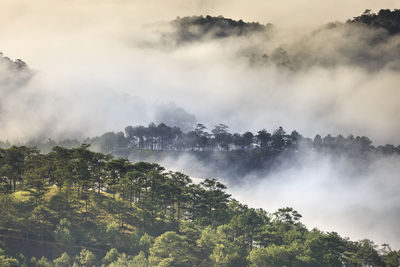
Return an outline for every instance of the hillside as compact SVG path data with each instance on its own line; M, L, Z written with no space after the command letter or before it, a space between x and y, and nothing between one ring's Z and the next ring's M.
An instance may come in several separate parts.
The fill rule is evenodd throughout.
M234 20L220 16L218 17L213 17L208 15L204 17L204 16L179 17L171 22L175 32L174 36L177 42L181 43L201 40L206 38L215 39L238 36L249 36L255 33L265 33L272 26L271 24L263 25L256 22L245 22L241 20Z
M397 48L399 44L397 36L400 30L400 13L398 9L392 10L382 9L376 14L367 9L365 13L345 22L332 22L318 28L310 33L303 33L299 36L292 32L285 33L289 36L284 42L274 39L281 29L273 27L272 24L263 25L257 22L249 23L238 20L234 20L222 17L198 16L178 18L171 22L173 33L165 35L167 39L172 39L177 44L195 44L202 41L211 40L221 41L225 39L241 37L234 42L240 48L237 52L237 57L246 59L251 66L261 67L278 67L290 71L305 71L316 67L333 68L344 65L360 68L370 71L374 71L387 68L396 70L400 69L400 61ZM249 38L254 34L256 38Z
M341 135L334 136L330 135L323 136L317 135L313 138L306 137L295 131L288 133L281 127L270 132L265 129L260 130L255 133L249 131L242 133L231 133L228 126L223 124L217 125L210 131L203 124L199 124L192 130L185 133L179 127L171 127L163 123L157 124L151 123L147 126L127 126L124 132L108 132L100 136L81 140L62 140L58 142L50 139L45 141L30 141L25 145L38 147L41 151L46 153L56 146L60 146L68 148L77 147L82 143L90 144L93 151L109 154L119 157L124 157L134 161L146 161L160 163L183 160L188 162L192 161L190 175L204 175L222 178L229 182L236 183L244 182L245 177L252 174L264 175L282 165L295 166L301 162L304 153L315 152L325 155L329 155L335 158L345 158L359 167L358 171L365 171L374 159L383 156L395 156L400 154L400 146L390 144L374 146L368 137L349 135L345 137ZM0 147L11 147L10 143L0 141Z
M3 86L3 88L9 88L13 89L24 84L32 77L33 73L26 63L20 59L13 60L8 57L4 55L0 51L0 86ZM0 96L1 94L3 92L0 92Z
M365 26L379 29L383 29L387 31L391 35L395 35L400 33L400 9L391 10L387 9L382 9L376 14L367 9L362 15L355 17L346 23L352 24L356 24L365 25Z
M86 145L73 149L56 147L47 155L39 154L37 150L26 147L13 147L0 151L1 188L0 203L3 213L0 219L0 266L87 266L189 266L381 266L397 266L399 254L386 244L380 252L370 240L351 241L333 232L324 232L317 229L308 230L300 221L302 216L292 208L282 208L273 213L249 207L234 200L225 192L226 187L215 179L206 179L197 185L186 175L176 172L167 172L160 165L141 162L133 164L124 159L113 159L106 155L89 151Z

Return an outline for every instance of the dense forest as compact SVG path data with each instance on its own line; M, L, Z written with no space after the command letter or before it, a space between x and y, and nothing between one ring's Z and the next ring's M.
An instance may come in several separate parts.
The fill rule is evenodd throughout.
M1 51L0 54L0 86L2 86L3 91L0 91L0 95L5 94L4 90L7 88L13 89L24 84L31 78L33 74L25 62L20 59L13 60L6 56L5 57ZM6 95L3 96L6 97Z
M318 66L330 68L344 64L354 66L373 71L385 68L400 69L398 53L398 40L397 36L400 31L400 10L381 9L377 14L367 10L359 16L354 17L346 22L331 22L321 27L309 34L302 35L300 39L290 39L284 42L279 41L276 45L274 38L274 33L280 30L271 24L265 25L234 20L222 17L200 16L178 18L172 22L174 32L165 36L177 44L190 44L210 39L221 40L229 37L238 38L237 43L244 43L243 47L237 53L238 58L245 58L251 66L264 67L278 67L290 71L308 70L309 68ZM250 35L256 36L250 44L246 43ZM330 45L318 45L326 42Z
M171 23L175 30L175 37L178 42L186 42L200 40L206 37L211 38L220 38L236 36L249 35L255 33L266 33L274 26L271 24L264 25L257 22L245 22L242 20L235 20L221 16L215 17L207 15L207 16L178 17L174 20ZM398 9L393 10L385 9L380 10L378 13L374 13L367 9L363 14L347 21L346 24L351 25L365 26L378 29L382 29L386 31L391 35L399 34L400 30L400 10ZM332 27L333 23L328 25Z
M192 130L185 133L179 127L170 127L163 123L157 124L151 123L147 126L127 126L124 132L108 132L100 136L83 140L63 140L57 142L53 140L41 141L32 140L24 145L37 147L43 152L49 152L53 147L58 146L70 148L79 147L82 142L90 145L93 151L109 154L119 157L129 158L133 161L146 161L159 163L167 157L175 159L188 154L207 166L215 177L221 177L228 181L242 181L244 176L253 173L267 173L280 164L289 162L293 165L300 159L296 156L302 151L313 151L338 157L345 157L351 160L366 164L377 157L383 155L400 155L400 147L391 144L374 146L368 137L350 135L345 137L341 135L334 136L328 135L322 137L318 134L313 138L306 138L296 131L288 133L281 127L271 132L264 129L260 130L255 133L249 131L242 133L231 133L227 125L221 124L217 125L209 131L203 124L199 124ZM6 148L11 147L10 142L0 142L0 147Z
M174 37L178 43L182 43L199 40L206 38L222 38L236 36L247 36L253 33L265 32L273 25L269 24L267 26L254 22L245 22L241 20L236 20L225 18L221 16L215 17L207 15L208 16L196 16L177 18L171 22L171 23L175 30Z
M396 9L392 11L388 9L384 9L380 10L377 14L371 12L368 8L362 15L354 18L346 23L352 24L356 24L363 25L386 30L389 34L394 35L400 33L400 9Z
M143 162L132 163L125 159L90 151L84 143L81 147L70 149L55 146L50 153L42 154L34 147L16 146L0 150L0 204L2 212L0 219L0 266L7 266L398 266L400 254L385 243L380 249L370 240L352 241L333 232L326 232L316 229L308 230L300 221L302 216L295 210L288 207L279 209L273 213L249 207L238 202L225 192L226 186L214 179L206 179L194 184L187 175L178 172L166 171L161 165Z

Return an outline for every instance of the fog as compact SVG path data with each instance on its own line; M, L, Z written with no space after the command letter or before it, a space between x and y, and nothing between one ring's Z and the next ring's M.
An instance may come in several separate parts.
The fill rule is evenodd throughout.
M1 26L3 33L0 38L4 54L14 59L23 58L35 74L29 83L1 100L8 120L1 134L2 139L23 140L39 136L56 138L93 136L112 130L122 130L125 126L160 121L159 108L171 103L210 127L221 122L231 126L234 131L256 130L263 128L274 129L280 125L289 130L295 129L310 137L318 133L367 135L377 143L398 143L399 124L393 123L392 116L400 111L397 102L400 97L397 87L399 66L398 47L400 43L398 36L378 45L370 44L375 37L385 35L378 31L338 25L334 30L316 22L312 30L308 25L300 31L289 28L281 28L278 23L266 36L262 34L213 40L206 39L183 45L174 45L173 37L165 37L171 30L162 18L141 16L132 18L121 7L126 3L114 4L105 1L102 5L87 1L80 5L73 1L67 7L71 15L58 10L46 16L42 16L39 7L52 4L41 0L35 7L25 2L19 10L15 4L8 3ZM104 15L107 8L117 13ZM175 14L181 16L185 8ZM127 4L131 9L136 5ZM171 14L170 19L177 17Z
M308 227L314 227L328 231L335 231L354 240L368 238L379 244L388 243L395 248L400 248L399 236L400 230L398 223L400 216L399 198L398 191L400 184L398 177L400 162L400 157L385 157L376 159L362 171L349 160L333 158L313 152L304 155L303 162L300 166L286 166L279 169L269 176L250 180L247 184L231 188L231 194L252 206L264 208L273 211L283 206L295 207L303 216L302 220Z
M335 27L325 27L326 23L346 20L362 13L366 9L395 8L399 1L300 1L183 1L90 1L11 1L7 0L0 3L0 51L13 60L20 58L31 68L27 75L0 64L0 139L17 142L37 138L81 138L124 129L128 125L147 124L151 121L165 121L188 129L198 121L210 127L221 122L229 125L232 131L253 131L265 128L269 130L282 126L288 131L295 129L306 136L333 134L352 134L369 136L376 144L392 143L399 145L400 124L395 122L400 110L399 37L391 37L385 43L375 44L371 41L378 36L388 38L382 31L346 26L338 22ZM292 206L302 214L307 225L337 231L355 238L368 237L379 242L388 242L398 247L399 228L396 224L400 208L398 198L398 158L379 158L362 173L356 172L344 161L305 152L303 164L295 167L282 167L266 177L246 177L251 183L237 187L230 185L234 197L250 205L271 210L284 206ZM221 15L232 18L274 24L273 28L269 33L219 39L205 39L181 45L175 42L172 28L166 23L180 16L200 14ZM208 175L192 172L193 159L182 158L180 162L164 161L167 167L183 168L194 175Z
M244 176L239 181L229 176L229 170L224 170L220 173L218 178L228 185L228 191L235 199L252 207L262 208L270 212L286 206L293 207L303 216L301 221L311 228L316 228L326 231L333 231L353 240L359 240L367 238L374 241L378 245L389 243L395 250L400 248L399 234L400 230L398 223L400 219L400 197L398 193L400 182L398 175L400 168L400 156L384 156L374 157L370 160L358 160L347 156L331 155L308 148L302 148L294 159L283 161L272 170L261 175L262 171ZM207 165L190 155L182 155L176 158L166 157L156 160L161 164L172 170L177 170L191 175L194 182L199 182L205 178L215 178L212 166Z

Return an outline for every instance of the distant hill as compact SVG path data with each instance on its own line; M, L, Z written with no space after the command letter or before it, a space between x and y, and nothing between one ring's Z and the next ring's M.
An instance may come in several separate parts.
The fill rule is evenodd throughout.
M178 42L182 42L198 40L204 38L223 38L233 36L249 35L253 33L258 33L267 31L273 25L269 24L265 25L255 22L245 22L241 20L234 20L220 16L216 17L208 16L201 16L179 17L172 21L171 23L176 30L176 38Z
M380 10L377 14L371 12L368 8L361 16L354 17L353 19L348 21L348 23L353 24L360 24L375 28L379 28L384 29L392 35L400 33L400 9L396 9L392 11L388 9L384 9Z
M368 137L350 135L346 137L341 135L335 136L328 135L324 136L317 135L313 138L304 137L296 131L288 133L281 127L271 132L263 129L253 133L249 131L242 133L229 133L229 127L223 124L217 125L209 132L203 124L198 124L195 129L185 133L177 127L170 127L161 122L158 126L151 122L148 127L139 125L126 127L124 132L107 132L100 136L81 140L66 140L57 142L53 140L31 141L24 145L35 146L45 153L50 152L54 146L59 146L70 148L79 147L81 142L91 145L91 149L95 151L129 159L135 162L140 161L153 162L166 165L163 162L192 161L191 168L189 175L195 176L200 173L204 176L214 175L230 182L237 181L243 181L243 177L253 174L266 174L277 167L289 162L291 166L298 164L304 154L299 152L308 152L313 151L339 158L345 158L350 161L357 162L360 171L374 159L381 156L393 156L400 155L400 146L388 144L383 146L373 146L371 141ZM10 148L12 144L0 141L0 148Z
M8 57L4 56L2 52L0 52L0 86L4 86L11 87L20 86L26 82L32 77L33 73L25 62L20 59L13 60Z
M22 70L28 68L27 64L23 61L21 59L17 59L14 61L12 60L8 57L4 56L2 52L0 52L0 64L4 65L6 64L9 66L7 67L13 68L16 70Z
M340 22L330 23L312 32L292 41L282 43L277 47L268 47L268 42L263 43L258 47L265 47L260 51L255 51L250 56L251 62L256 65L267 66L274 65L295 71L302 70L307 70L312 67L334 68L338 66L349 66L361 68L370 71L376 71L386 68L394 70L400 70L400 62L399 49L400 41L397 34L400 34L400 10L394 10L382 9L376 14L367 9L362 15L353 18L345 23Z
M299 38L294 35L292 39L270 42L274 37L271 24L264 25L257 22L246 22L223 17L201 16L179 17L169 23L173 26L172 33L164 34L165 39L175 45L182 45L207 40L220 40L231 37L242 37L246 38L256 34L261 38L251 38L251 43L236 53L238 57L247 58L251 65L264 67L275 66L281 67L291 71L306 70L311 67L320 66L330 68L342 65L359 67L370 71L374 71L386 68L400 70L400 59L398 51L398 41L395 37L400 31L400 10L381 9L376 15L369 10L345 22L336 22L327 24L308 34L303 35Z

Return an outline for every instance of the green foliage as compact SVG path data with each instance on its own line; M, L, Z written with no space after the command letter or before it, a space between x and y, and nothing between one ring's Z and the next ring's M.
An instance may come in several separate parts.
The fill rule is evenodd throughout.
M199 237L196 242L199 250L199 257L201 260L201 266L210 266L212 263L211 259L208 257L212 254L215 247L217 243L217 238L215 229L210 226L206 226L201 232L200 237Z
M107 265L117 260L120 255L120 254L116 248L111 248L104 257L102 261L103 263Z
M152 246L154 242L154 238L146 233L140 238L139 245L142 251L149 251L149 250Z
M356 17L352 20L349 21L349 23L355 23L370 26L376 28L381 28L386 30L392 35L400 33L400 9L396 9L392 11L388 9L382 9L376 14L367 9L361 16Z
M79 263L83 266L92 266L95 264L96 258L96 257L93 252L90 251L86 249L82 249L79 255Z
M60 243L61 243L65 246L67 246L73 243L74 239L72 235L70 230L71 224L66 218L62 218L64 219L61 219L54 232L55 236L55 240Z
M257 211L254 209L249 209L244 212L240 214L233 216L231 220L230 225L237 239L243 242L251 248L253 247L253 243L255 238L259 235L262 230L262 226L264 226L269 220L267 216L261 211Z
M65 252L58 258L53 260L53 262L55 267L66 267L70 266L71 262L72 262L72 258Z
M7 256L4 251L4 250L0 248L0 266L9 267L15 266L19 266L19 261L16 259L12 257Z
M0 207L2 211L0 218L0 233L4 241L4 250L0 250L0 266L112 266L306 266L398 266L399 252L393 251L387 246L381 251L369 240L354 242L341 238L337 233L325 233L314 229L310 231L300 222L301 216L295 209L288 207L279 209L271 215L263 210L250 208L233 199L225 192L226 186L214 179L206 179L195 185L189 177L181 173L168 171L156 164L142 162L132 163L125 159L115 159L89 150L87 144L73 149L55 147L49 154L41 155L36 150L25 147L13 147L1 150L0 167L3 179L10 189L0 191ZM226 135L226 128L221 125L214 133ZM226 149L221 138L218 149ZM198 126L198 134L204 134L204 128ZM274 133L277 141L283 130ZM7 154L8 161L4 160Z
M150 266L157 266L164 267L171 266L177 267L192 266L196 263L196 258L191 253L189 244L184 237L172 231L168 231L156 238L153 246L150 250L149 263Z
M270 133L263 129L254 134L248 131L244 133L230 133L227 125L219 124L209 131L203 124L198 124L192 131L184 132L176 127L170 127L161 122L158 126L151 122L147 127L139 125L126 127L125 132L107 133L102 136L84 140L97 151L123 157L131 156L138 159L148 161L156 161L166 156L177 157L183 154L189 154L209 167L213 171L221 176L221 168L226 179L241 179L248 174L258 170L265 171L275 163L279 163L283 156L289 158L296 155L300 148L313 149L353 160L361 159L368 162L373 156L382 154L393 155L400 154L400 146L388 145L373 146L371 141L368 137L350 135L346 138L341 135L333 136L329 134L324 137L317 135L313 139L304 137L295 130L288 134L281 126ZM85 177L85 167L92 168L90 175L81 181L82 197L89 203L94 191L99 193L105 189L112 194L117 190L123 191L123 200L120 204L120 209L125 209L123 202L132 195L132 189L136 197L141 198L141 193L137 188L143 186L147 179L148 168L140 169L138 165L132 169L129 162L125 159L119 159L111 160L111 156L98 153L88 152L88 145L79 146L79 142L75 141L74 149L68 149L64 147L71 147L70 142L57 142L33 143L47 151L51 150L45 160L52 161L51 165L43 169L50 172L48 184L67 189L76 184L78 176ZM11 148L0 150L0 171L10 172L10 168L20 167L25 168L21 161L30 152L27 147L19 149ZM17 171L13 175L0 176L0 191L12 192L15 185L23 185ZM273 53L271 57L285 65L288 59L287 52L281 48ZM181 218L182 210L176 205L175 209L171 209L168 215ZM357 55L355 60L370 60L377 55L365 55L362 51ZM185 195L178 191L176 197L179 203ZM362 65L379 68L383 67L374 63ZM125 218L121 217L119 223L123 225ZM128 180L135 183L133 189ZM140 164L152 166L149 162ZM122 177L121 183L114 183ZM86 160L77 160L81 156ZM148 207L154 203L147 202ZM20 163L9 163L14 160ZM31 189L33 194L38 191Z
M52 263L45 257L44 256L40 258L36 263L36 267L52 267Z
M139 254L134 257L126 255L125 253L119 254L117 258L109 264L105 265L107 266L112 267L147 267L149 266L147 258L144 252L142 250Z
M227 225L222 225L217 228L216 235L215 245L212 253L210 256L210 258L215 265L220 266L246 266L247 264L246 258L247 252L247 248L241 241L235 240L233 230L231 226Z
M249 259L251 263L251 266L296 266L296 246L286 246L288 245L278 246L274 244L264 248L259 248L255 249L250 252Z
M133 262L132 257L128 256L124 253L122 253L117 259L117 260L113 262L106 266L117 267L121 267L119 266L128 267L134 267L136 266L134 260Z
M139 251L141 252L133 258L133 262L134 266L141 267L147 267L148 265L148 260L145 253L143 251Z
M282 208L278 209L278 211L274 213L275 219L281 222L282 222L293 225L298 223L300 220L302 216L296 211L292 208L288 207L284 208Z

